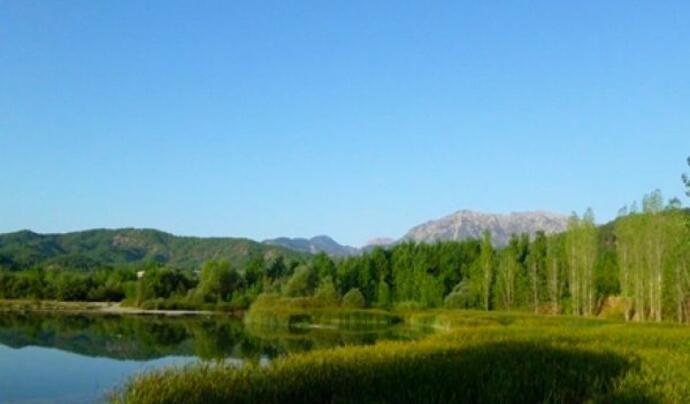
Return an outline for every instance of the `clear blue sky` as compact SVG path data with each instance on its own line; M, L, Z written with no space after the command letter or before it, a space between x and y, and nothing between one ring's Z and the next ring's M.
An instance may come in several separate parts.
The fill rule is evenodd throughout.
M690 146L690 2L565 1L506 2L294 1L0 1L0 232L27 228L44 233L99 227L152 227L183 235L267 237L328 234L342 242L358 245L375 236L400 236L412 225L465 208L494 212L542 209L566 213L592 206L600 222L613 217L620 206L658 187L669 197L682 195L680 178Z

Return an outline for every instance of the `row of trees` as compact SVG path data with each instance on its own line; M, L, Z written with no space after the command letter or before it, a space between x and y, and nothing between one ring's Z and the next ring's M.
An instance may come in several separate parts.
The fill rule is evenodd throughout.
M105 270L89 273L35 270L16 272L0 272L0 298L55 299L69 301L119 301L124 299L141 306L195 307L225 305L234 308L246 308L261 293L277 293L289 298L311 298L326 304L345 304L355 306L434 308L440 307L494 310L528 310L539 312L593 315L600 311L607 297L621 295L626 319L640 321L674 319L682 323L690 321L690 227L687 222L688 214L674 202L665 205L659 191L644 197L639 213L634 206L621 212L621 216L611 224L597 227L590 209L580 217L572 215L566 233L548 236L541 232L530 238L527 234L513 236L507 246L495 249L487 232L482 239L430 244L401 243L386 250L379 248L359 256L335 260L322 253L307 261L287 260L279 256L269 261L259 255L242 268L234 268L229 261L208 261L197 273L151 264L144 267Z
M135 271L130 269L113 269L101 270L90 273L81 273L73 271L48 271L38 268L32 270L16 272L0 271L0 298L11 299L27 298L39 300L44 299L51 299L63 301L119 301L125 298L127 285L133 286L136 276Z
M289 298L309 297L326 304L346 303L353 306L398 307L440 307L494 310L528 310L539 312L593 315L600 311L607 297L620 294L623 300L625 318L636 321L674 319L683 322L690 320L690 261L688 257L690 234L686 213L675 202L665 205L659 191L644 197L641 212L634 207L624 210L614 223L600 227L595 226L593 213L589 209L582 217L572 216L566 233L548 236L541 232L530 238L527 234L513 236L507 246L495 249L487 232L482 239L430 244L401 243L386 250L378 248L363 255L334 260L324 254L318 254L308 261L287 260L279 256L269 260L259 255L242 268L233 267L229 261L208 261L197 273L151 264L143 267L105 270L89 273L35 270L18 272L0 272L0 298L26 298L74 301L118 301L124 299L141 306L195 307L225 305L234 308L246 308L261 293L277 293Z
M643 209L641 213L633 212L618 220L616 224L616 236L620 275L621 294L626 302L625 319L638 321L651 320L659 321L674 316L680 322L687 322L689 297L688 289L690 278L688 271L688 234L687 215L677 208L663 209L663 201L659 192L647 196L643 202Z
M233 308L245 308L262 293L280 294L287 298L306 298L329 305L338 304L379 307L466 308L490 310L521 310L589 316L599 313L611 296L620 296L625 319L638 321L675 319L680 322L690 322L690 226L687 213L676 198L665 204L660 191L644 196L640 210L636 204L622 210L614 222L597 228L592 210L587 210L582 216L572 215L566 232L562 234L514 235L506 247L495 248L487 231L482 239L429 244L401 243L387 249L377 248L362 255L334 260L322 253L305 260L258 256L242 267L235 267L228 261L209 261L198 271L184 271L152 264L141 268L111 269L87 274L65 271L60 272L36 270L13 273L0 271L0 298L30 297L39 299L80 300L126 300L142 306L149 304L191 307L226 305ZM690 178L684 175L683 179L690 197Z

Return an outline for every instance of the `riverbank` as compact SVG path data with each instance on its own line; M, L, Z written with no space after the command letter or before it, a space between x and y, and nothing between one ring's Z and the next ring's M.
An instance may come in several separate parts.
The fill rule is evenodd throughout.
M21 312L42 312L46 313L50 312L71 313L127 315L152 315L175 316L201 316L220 315L242 317L242 312L234 312L203 310L177 310L145 309L124 305L120 302L71 302L39 300L0 300L0 312L6 311Z

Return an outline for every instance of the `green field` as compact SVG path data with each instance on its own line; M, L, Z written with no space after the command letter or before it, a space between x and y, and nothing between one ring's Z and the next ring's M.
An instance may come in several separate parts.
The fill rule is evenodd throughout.
M145 374L130 381L112 396L112 402L143 403L203 403L222 402L273 403L296 402L559 402L688 402L690 398L690 327L667 324L634 324L611 320L563 316L551 317L517 313L466 311L397 312L407 323L436 329L429 336L412 342L382 342L373 346L343 347L290 355L276 360L266 367L250 364L240 368L222 365L196 365Z

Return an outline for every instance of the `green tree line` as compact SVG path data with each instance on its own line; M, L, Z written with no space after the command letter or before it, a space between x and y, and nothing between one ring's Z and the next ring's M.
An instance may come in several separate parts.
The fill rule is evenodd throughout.
M263 292L294 299L305 299L315 304L389 308L459 308L489 310L526 310L543 313L590 316L599 314L607 305L622 305L622 315L629 321L690 321L690 226L687 212L675 198L665 203L660 191L654 191L643 198L640 209L636 203L622 209L617 220L597 227L592 209L570 218L567 231L561 234L513 235L507 246L495 248L487 231L481 240L450 241L430 244L403 242L386 249L378 248L358 256L334 259L322 253L311 257L286 257L282 255L257 255L241 265L233 265L229 260L207 261L198 271L178 269L155 262L121 269L106 269L88 273L64 270L35 269L16 272L0 271L0 298L126 301L143 307L162 308L246 308ZM683 181L690 197L690 178L684 174Z
M226 261L208 261L197 271L183 270L152 263L135 267L99 270L86 273L80 271L35 269L24 271L0 271L0 298L51 299L69 301L126 301L143 307L162 308L191 308L224 306L238 309L248 307L260 293L279 294L287 298L310 298L329 304L341 304L360 307L459 308L490 310L527 310L544 313L586 315L597 315L612 295L623 299L625 319L638 321L674 319L681 322L689 321L690 274L688 214L675 201L665 204L659 191L646 195L639 211L635 205L621 211L620 217L606 226L596 227L591 209L580 216L572 215L566 233L551 235L538 232L533 238L526 234L512 236L507 246L495 249L488 232L479 240L454 241L430 244L405 242L387 249L377 248L362 255L334 260L323 253L304 260L257 256L239 268Z

